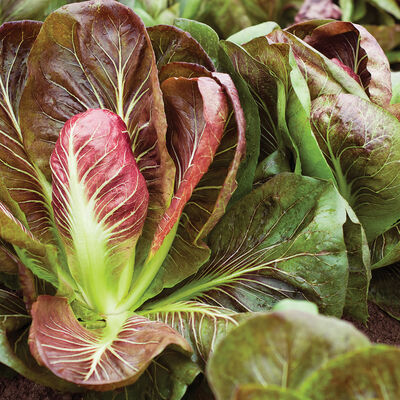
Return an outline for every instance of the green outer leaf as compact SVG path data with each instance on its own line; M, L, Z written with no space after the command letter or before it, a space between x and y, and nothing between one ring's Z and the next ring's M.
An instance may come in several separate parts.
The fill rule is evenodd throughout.
M218 400L230 399L236 387L246 384L253 383L260 384L264 386L271 384L293 389L298 388L305 379L322 366L329 359L354 349L361 348L369 345L369 340L349 323L332 318L301 312L297 311L276 312L265 314L259 314L245 321L227 335L220 343L207 366L207 376L211 386Z
M391 72L392 91L392 95L391 104L393 104L400 103L400 71L396 71L398 72Z
M323 312L341 316L344 305L348 275L348 264L346 250L343 238L343 225L346 220L346 209L342 198L331 183L287 173L276 176L233 205L210 234L208 241L213 253L212 258L196 275L160 302L164 304L184 300L189 300L202 295L206 296L205 302L215 299L213 291L230 294L241 285L260 285L259 296L249 306L249 311L257 308L260 303L269 307L282 298L282 292L296 296L299 292L308 299L317 303ZM241 303L241 290L238 290L237 297L233 296L233 300ZM273 291L264 293L264 285Z
M378 0L380 1L374 0L367 0L368 2L376 7L389 13L396 17L398 19L400 19L400 8L398 4L395 0Z
M174 345L176 349L184 354L190 353L191 349L188 343L175 331L166 324L151 321L138 315L120 314L109 315L106 319L106 327L101 330L89 330L80 325L68 303L66 298L47 296L39 296L37 301L32 308L32 322L29 338L31 352L40 364L44 365L56 375L71 382L90 388L102 391L109 390L135 382L148 366L154 357L162 353L167 346Z
M400 225L399 224L380 235L375 239L371 245L371 269L375 269L385 267L400 261Z
M328 94L350 93L358 96L361 98L368 100L368 97L363 89L354 79L349 79L349 75L340 67L305 42L288 32L277 30L268 35L268 39L275 43L285 43L289 44L298 65L307 82L310 92L312 100L321 95Z
M351 208L347 205L347 220L343 227L345 244L346 244L349 268L349 279L347 287L345 309L346 313L363 322L366 323L368 318L368 308L367 304L369 285L371 278L371 268L370 253L364 229Z
M219 70L218 53L219 42L219 38L216 32L209 26L205 24L200 22L182 18L177 18L174 23L177 27L191 34L192 37L199 42L201 46L205 51L211 59L218 70Z
M188 33L180 29L173 26L163 25L158 25L147 29L147 31L151 40L155 54L158 69L172 62L182 62L198 64L204 66L210 71L214 71L214 67L213 63L207 54L196 40Z
M310 122L311 102L310 95L305 78L303 77L293 55L292 50L289 53L289 61L291 69L290 76L291 89L288 96L287 105L286 117L290 135L298 149L301 163L302 173L309 176L334 181L334 176L321 151L314 135L312 131Z
M10 248L0 241L0 272L3 273L10 274L14 274L18 273L18 260L16 256L12 251Z
M306 379L300 387L299 391L310 398L310 400L343 400L396 399L400 391L400 371L398 367L400 362L400 349L393 347L381 345L376 345L362 349L358 349L347 354L341 355L329 361L319 370L315 372Z
M300 395L296 392L288 389L273 385L264 386L255 384L246 384L239 387L232 400L293 400L307 400L307 398Z
M339 191L354 210L363 226L369 242L390 228L400 218L400 175L398 166L400 158L400 122L385 110L356 96L348 94L321 96L312 103L311 120L315 136L335 175Z
M235 33L227 38L226 40L237 44L241 45L250 41L255 38L267 35L276 29L280 29L279 25L276 22L270 21L264 22L257 25L252 26Z
M400 264L398 263L393 265L378 269L373 271L369 294L369 299L376 304L383 310L394 318L400 321L400 295L398 290L400 283Z

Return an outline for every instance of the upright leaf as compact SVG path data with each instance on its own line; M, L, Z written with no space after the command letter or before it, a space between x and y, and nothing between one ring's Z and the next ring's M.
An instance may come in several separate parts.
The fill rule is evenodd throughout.
M67 247L68 267L77 286L81 288L90 308L100 312L113 312L115 307L129 290L132 278L135 247L146 219L149 196L144 178L140 172L132 152L126 127L121 118L107 110L89 110L70 119L62 130L51 158L51 166L53 173L53 205L57 226Z
M108 109L118 114L127 125L133 151L140 170L146 180L150 196L149 218L144 233L145 239L150 240L158 222L170 201L173 189L174 167L166 149L165 136L166 124L153 49L145 28L138 16L129 8L112 0L98 1L93 0L78 4L70 4L57 10L47 18L33 47L29 59L29 77L21 100L20 113L24 141L30 156L46 176L50 177L49 160L60 131L65 122L74 115L92 108Z
M311 114L312 126L319 145L334 173L340 193L349 203L354 210L363 226L369 242L390 228L400 218L400 176L398 166L400 162L400 124L396 118L381 108L356 96L348 94L342 94L335 96L321 96L313 102Z
M20 120L18 113L21 97L27 78L27 59L42 24L34 21L24 21L6 23L0 29L0 57L1 61L0 76L0 161L1 185L4 185L12 199L17 202L26 216L31 230L39 237L46 236L49 228L49 215L48 204L49 200L48 193L44 194L47 184L33 165L26 152Z

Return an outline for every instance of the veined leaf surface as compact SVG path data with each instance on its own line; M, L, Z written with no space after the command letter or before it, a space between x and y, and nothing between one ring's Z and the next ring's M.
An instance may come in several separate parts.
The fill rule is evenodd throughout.
M120 117L107 110L89 110L70 119L63 128L51 158L51 165L53 173L53 206L57 225L68 247L69 267L72 275L88 297L89 307L104 307L103 299L107 294L121 298L126 294L130 287L136 243L144 224L147 213L148 201L148 193L145 180L139 170L130 146L129 136L124 123ZM106 307L116 306L115 302ZM106 310L97 308L101 313Z
M372 103L350 94L341 94L336 96L330 95L320 97L312 102L311 120L314 133L319 145L334 173L340 193L349 203L354 210L363 226L369 242L393 226L398 220L400 216L400 134L400 122L385 110Z
M34 41L43 23L31 21L5 23L0 29L0 56L1 62L0 75L0 171L2 184L6 187L11 198L17 202L26 216L31 230L39 237L45 235L49 227L49 211L46 204L51 201L45 197L49 193L43 194L44 190L37 172L27 154L25 148L22 130L18 113L21 97L27 78L27 59Z
M112 389L132 383L137 380L151 362L153 358L160 354L168 345L174 345L183 352L191 352L190 346L177 332L167 325L159 322L153 322L141 316L135 315L129 317L116 315L113 319L107 320L107 326L103 331L86 329L81 326L75 317L65 298L46 296L39 296L38 301L33 305L32 314L33 320L30 332L30 342L31 350L37 360L46 366L57 376L85 387L103 391Z
M170 201L173 190L174 167L167 150L165 141L166 123L154 54L150 39L142 22L130 8L112 0L92 1L67 5L54 12L46 19L29 56L29 77L21 100L20 111L21 122L25 143L30 156L49 179L50 175L49 160L61 129L65 122L73 116L92 108L108 109L119 115L127 126L134 155L140 170L146 180L150 198L149 216L144 233L147 240L153 236L155 228Z

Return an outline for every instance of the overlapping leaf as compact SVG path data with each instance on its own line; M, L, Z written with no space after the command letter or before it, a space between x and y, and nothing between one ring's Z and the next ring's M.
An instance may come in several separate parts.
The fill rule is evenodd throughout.
M323 311L336 315L341 315L346 295L346 284L348 277L348 263L343 234L343 225L346 220L346 205L331 183L321 181L292 174L283 173L273 178L236 203L222 219L210 235L208 242L212 250L212 258L194 277L178 288L170 296L174 301L191 299L203 295L203 301L219 304L220 299L212 294L217 291L219 295L234 296L233 302L241 304L243 292L240 285L253 287L252 301L247 303L246 308L254 311L261 304L269 308L280 298L293 295L295 298L300 291L307 299L317 302Z
M400 214L400 176L398 167L400 162L400 125L397 119L381 108L356 96L345 94L334 96L321 96L313 102L311 117L314 133L323 152L335 175L340 193L345 197L356 213L365 230L369 242L387 230L398 221Z
M377 237L371 245L371 258L372 269L380 268L386 266L388 266L397 262L400 261L400 225L395 226Z
M346 22L333 22L325 23L321 21L312 21L290 27L288 31L299 37L318 51L330 59L334 61L351 74L355 74L355 78L362 86L372 101L382 106L388 105L391 98L391 91L390 70L389 63L382 49L376 40L366 29L361 26Z
M49 228L49 211L47 207L49 200L44 193L46 182L40 179L40 175L31 162L25 150L23 136L19 119L18 112L21 97L27 78L27 60L29 53L42 25L40 22L24 21L4 24L0 30L0 56L2 61L0 71L0 168L1 178L2 192L7 191L9 196L18 203L22 210L26 215L31 231L40 237L45 236Z
M49 159L63 124L74 115L90 108L106 108L118 114L127 125L134 154L140 170L146 179L150 197L149 218L145 230L145 239L150 240L158 222L170 201L173 189L174 167L166 149L165 138L166 123L152 45L142 22L131 9L111 0L101 2L90 1L79 4L71 4L56 11L47 18L33 47L29 59L29 75L20 106L20 114L24 140L29 154L46 176L50 176Z
M190 352L190 346L179 334L167 325L159 322L153 322L143 317L137 315L129 316L116 316L114 320L108 320L106 328L102 331L84 329L75 318L66 298L47 296L40 296L34 305L32 311L33 320L30 332L30 342L31 350L37 360L63 379L98 390L108 390L126 385L137 380L153 359L163 351L168 345L174 345L183 352Z
M146 218L149 197L145 180L140 172L132 152L126 127L121 118L107 110L90 110L72 117L63 127L51 158L51 166L53 173L53 206L57 225L68 247L69 270L89 301L89 306L104 311L104 297L113 296L123 297L129 289L133 270L131 258Z

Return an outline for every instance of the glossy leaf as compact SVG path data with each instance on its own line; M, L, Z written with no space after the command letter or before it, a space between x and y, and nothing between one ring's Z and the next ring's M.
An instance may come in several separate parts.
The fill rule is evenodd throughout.
M369 342L367 338L359 332L349 323L331 318L302 312L296 311L277 312L257 315L249 319L230 332L221 342L209 362L207 370L207 374L211 387L216 394L218 400L230 399L236 387L247 384L274 385L295 389L299 387L304 380L323 365L329 359L352 350L368 346Z
M121 118L107 110L89 110L72 118L63 127L51 158L51 166L53 173L53 206L57 225L67 247L69 269L77 284L82 288L90 307L105 313L105 306L110 313L129 289L133 270L132 254L146 218L149 197L144 178L140 172L132 152L126 127Z
M18 203L22 210L26 214L30 229L39 237L43 236L49 239L48 235L49 223L48 197L43 193L46 189L47 182L42 179L39 172L35 168L26 152L18 111L22 93L27 79L27 59L34 41L38 34L42 24L39 22L24 21L6 23L0 29L0 38L1 42L0 57L2 61L0 71L0 163L1 183L8 191L8 196Z
M180 335L167 325L157 322L152 322L147 319L137 315L129 316L116 316L114 320L107 320L107 326L102 332L97 330L90 330L83 328L75 318L65 298L46 296L40 296L33 306L32 313L33 320L30 332L30 344L32 353L39 362L47 367L57 376L80 385L98 390L108 390L129 384L137 380L153 359L163 351L168 345L174 345L182 351L190 352L190 347Z
M400 360L400 350L394 347L378 345L369 347L365 349L358 349L345 355L340 356L327 362L322 368L307 379L300 388L300 392L312 400L318 400L322 398L329 400L356 400L387 398L387 399L396 398L400 390L398 365Z
M356 96L345 94L334 96L321 96L313 102L311 118L314 133L323 152L334 173L340 192L353 208L364 228L369 242L390 228L399 218L400 213L399 192L400 177L397 165L399 161L400 149L400 140L398 134L400 130L400 125L397 119L381 108Z

